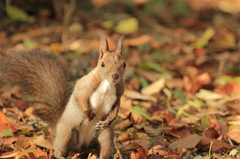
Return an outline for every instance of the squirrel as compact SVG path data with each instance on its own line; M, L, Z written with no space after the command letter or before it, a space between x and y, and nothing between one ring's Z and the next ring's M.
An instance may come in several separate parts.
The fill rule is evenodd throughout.
M1 67L0 71L3 71L5 81L18 85L28 94L35 97L34 114L38 117L46 121L54 131L55 139L53 143L54 155L57 159L62 156L66 157L71 153L80 153L80 158L86 158L90 152L99 154L100 159L106 159L110 157L114 147L113 141L114 137L114 132L111 123L116 119L120 105L120 99L124 91L123 76L125 71L126 65L122 52L122 46L123 36L119 39L116 51L109 51L108 42L104 35L101 39L100 53L97 66L91 72L79 79L71 90L70 74L65 67L56 56L39 50L31 51L15 51L0 58Z

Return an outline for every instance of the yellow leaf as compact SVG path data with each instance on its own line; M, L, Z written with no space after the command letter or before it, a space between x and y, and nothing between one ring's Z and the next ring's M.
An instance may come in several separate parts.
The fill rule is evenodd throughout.
M18 156L17 157L16 159L18 159L22 156L28 153L35 152L36 151L36 147L31 147L29 148L24 151Z
M119 22L118 22L117 26L114 27L114 30L119 33L126 34L130 34L138 30L138 20L136 18L132 17L133 18L130 18L123 20Z
M141 92L143 95L152 95L152 94L160 92L164 87L165 85L165 79L163 78L160 79L154 82L150 85L142 89Z

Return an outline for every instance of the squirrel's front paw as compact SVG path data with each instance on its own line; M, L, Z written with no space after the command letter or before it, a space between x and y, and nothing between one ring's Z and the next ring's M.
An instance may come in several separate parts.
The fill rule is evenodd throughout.
M91 111L93 110L88 109L90 110L84 112L85 117L90 121L97 115Z
M103 130L104 129L108 126L106 122L104 121L100 121L96 124L95 128L99 130Z

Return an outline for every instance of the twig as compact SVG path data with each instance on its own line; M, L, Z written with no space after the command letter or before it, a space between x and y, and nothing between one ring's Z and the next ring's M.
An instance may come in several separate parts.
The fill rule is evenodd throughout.
M65 50L67 49L67 45L66 43L68 36L68 28L70 21L71 18L75 9L76 1L77 0L70 0L70 3L64 16L63 22L63 26L62 41L62 49Z
M121 159L123 159L121 154L118 148L114 137L114 144L118 154L120 158Z
M219 65L218 72L218 76L219 78L222 74L224 66L224 61L225 60L221 59Z
M7 136L2 140L1 141L1 145L0 143L1 151L0 156L2 154L4 147L4 145L3 145L7 137Z
M211 151L213 142L212 140L210 145L209 152L209 159L211 158Z

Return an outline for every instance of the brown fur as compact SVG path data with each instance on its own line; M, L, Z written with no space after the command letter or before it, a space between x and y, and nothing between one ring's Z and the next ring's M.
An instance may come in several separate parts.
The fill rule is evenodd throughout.
M70 75L65 67L60 63L58 58L52 54L47 53L42 51L34 50L36 51L15 51L2 57L0 60L1 65L1 69L4 73L4 80L13 84L19 85L23 91L32 96L36 97L36 104L34 112L35 115L48 122L51 126L55 126L60 118L68 101L71 91L70 82Z

